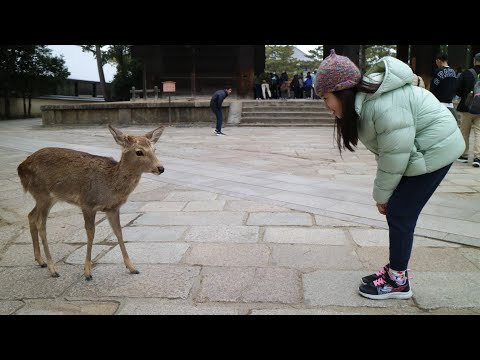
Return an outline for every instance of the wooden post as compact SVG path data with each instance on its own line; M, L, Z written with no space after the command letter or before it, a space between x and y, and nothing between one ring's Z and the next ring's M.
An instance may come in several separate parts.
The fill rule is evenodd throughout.
M169 125L171 125L171 97L169 93Z
M146 88L147 90L146 81L146 65L144 62L143 73L143 97L145 101L147 98L147 93Z
M135 87L133 86L131 91L132 95L132 99L131 99L134 103L135 99Z

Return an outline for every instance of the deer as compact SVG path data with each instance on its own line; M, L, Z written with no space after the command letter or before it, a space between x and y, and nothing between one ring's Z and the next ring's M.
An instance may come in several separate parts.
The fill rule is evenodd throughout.
M63 201L78 206L83 214L87 238L87 246L84 273L86 281L92 280L92 266L91 255L95 229L95 216L98 211L104 212L118 241L126 268L132 274L139 273L130 259L124 243L120 221L120 207L127 201L128 197L138 184L143 173L152 173L158 175L164 172L164 168L156 157L154 146L163 132L165 127L160 127L149 132L142 136L128 135L109 124L108 127L117 144L123 148L121 158L118 162L111 157L99 156L66 148L45 147L35 152L26 158L17 169L24 191L30 193L36 202L35 206L28 215L29 226L33 245L35 261L42 267L47 267L51 277L59 277L51 256L47 240L46 227L47 218L50 210L57 201ZM47 262L44 261L40 252L39 235L42 241L44 252Z

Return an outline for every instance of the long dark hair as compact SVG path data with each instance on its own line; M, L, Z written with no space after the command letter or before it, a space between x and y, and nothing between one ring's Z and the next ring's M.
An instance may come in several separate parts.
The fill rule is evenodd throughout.
M355 110L355 99L357 92L375 93L381 84L368 83L362 80L356 87L333 92L333 93L340 101L342 105L342 119L336 117L336 130L334 133L334 138L336 135L336 141L341 155L342 150L348 149L349 151L354 152L358 142L358 124L359 116Z

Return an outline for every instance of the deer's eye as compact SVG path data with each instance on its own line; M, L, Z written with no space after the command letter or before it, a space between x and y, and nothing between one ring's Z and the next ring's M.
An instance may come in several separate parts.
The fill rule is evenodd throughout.
M137 150L136 153L137 156L144 156L144 154L141 150Z

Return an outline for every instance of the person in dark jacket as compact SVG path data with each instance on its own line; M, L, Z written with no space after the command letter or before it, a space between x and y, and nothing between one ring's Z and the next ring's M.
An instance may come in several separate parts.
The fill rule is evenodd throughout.
M215 134L218 136L225 135L221 130L223 121L222 104L224 100L232 91L232 87L225 87L224 89L216 91L213 95L210 101L210 107L212 111L216 117L216 125Z
M474 157L472 165L474 167L480 167L480 115L469 113L468 108L465 104L466 97L473 89L475 82L475 78L471 70L467 68L457 79L456 93L461 99L457 107L457 111L461 119L461 130L466 146L464 153L457 159L459 162L468 163L469 143L470 132L473 127L474 137ZM473 71L476 72L477 76L480 75L480 53L478 53L474 56L473 63Z
M441 103L446 106L449 111L453 114L459 126L461 126L453 104L453 99L455 96L457 76L455 70L448 65L448 55L445 53L438 53L436 57L436 62L437 68L431 81L430 90Z

